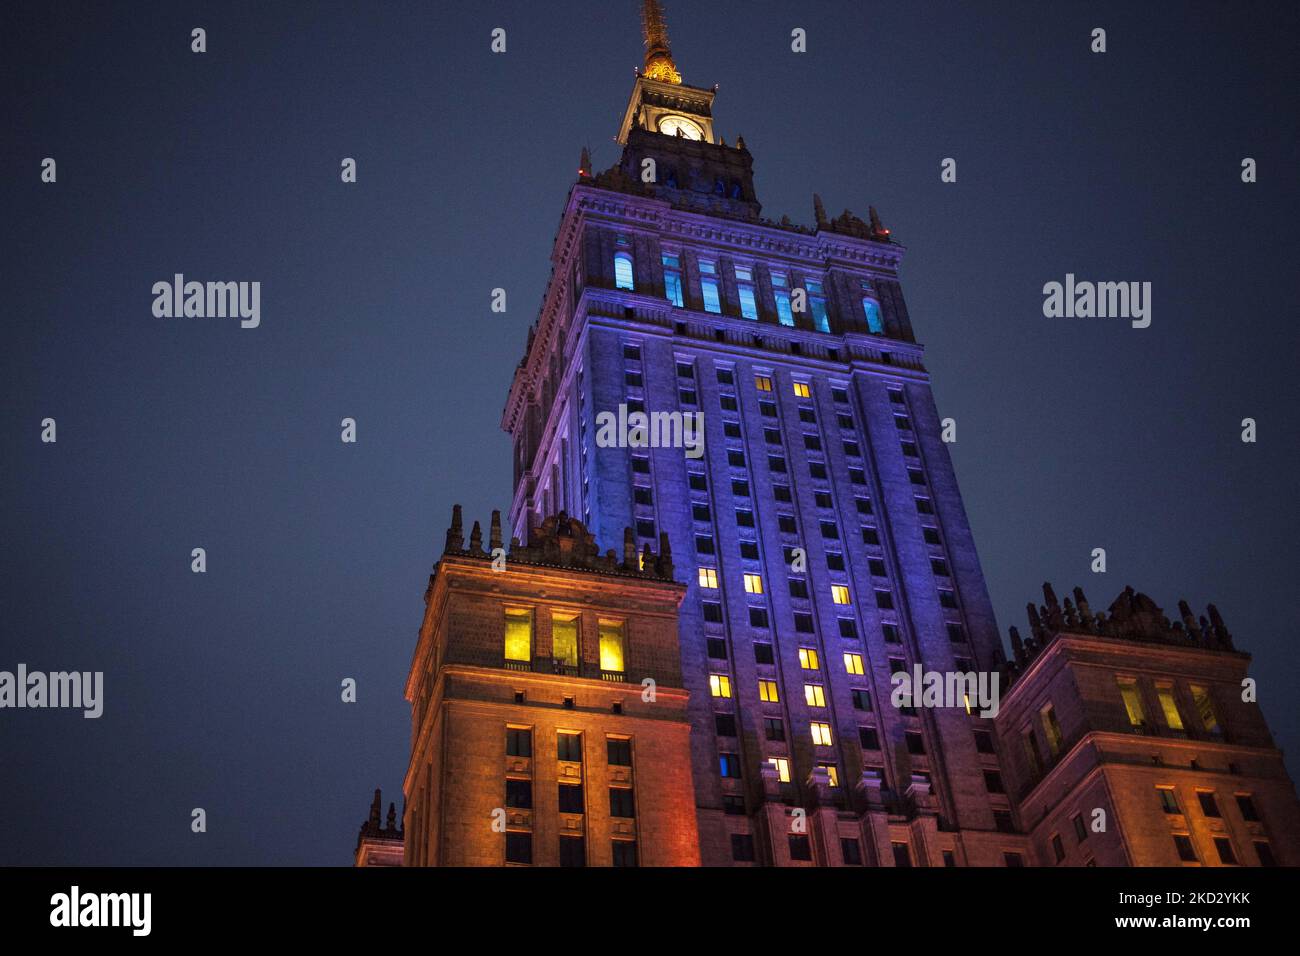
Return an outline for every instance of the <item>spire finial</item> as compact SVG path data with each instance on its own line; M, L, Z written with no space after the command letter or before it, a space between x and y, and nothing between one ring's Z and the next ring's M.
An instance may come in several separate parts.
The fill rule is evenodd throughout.
M646 50L644 75L651 79L679 85L682 81L672 57L667 27L662 8L657 0L644 0L642 12L642 31Z

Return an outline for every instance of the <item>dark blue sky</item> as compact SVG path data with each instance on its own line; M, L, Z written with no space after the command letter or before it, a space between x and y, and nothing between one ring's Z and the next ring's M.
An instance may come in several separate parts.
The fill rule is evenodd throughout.
M399 803L410 732L402 686L422 612L422 593L454 501L473 519L510 502L509 452L499 413L549 272L549 247L584 143L601 169L616 161L615 133L641 56L637 3L284 3L6 4L0 15L4 325L0 458L0 668L105 670L105 716L53 711L0 711L0 863L346 864L374 786ZM814 190L833 214L874 204L905 246L904 288L942 413L959 421L954 460L1003 631L1045 580L1084 587L1099 608L1130 582L1166 608L1215 601L1254 662L1263 710L1284 748L1300 747L1295 614L1297 383L1296 7L1210 3L679 3L667 5L675 56L688 84L718 85L718 132L751 148L765 214L809 222ZM233 319L154 319L150 286L178 271L194 279L262 282L262 327L243 331ZM1153 283L1153 325L1140 332L1121 320L1044 319L1041 287L1065 276ZM1092 27L1107 28L1109 53L1088 52ZM342 157L358 159L359 183L339 183ZM1089 573L1091 548L1107 548L1109 573ZM809 53L788 52L792 27L808 30ZM358 420L358 444L338 441L343 416ZM508 314L489 312L489 291L508 289ZM58 160L58 184L38 182L43 157ZM1244 416L1259 420L1258 444L1238 440ZM339 702L342 678L358 679L359 703ZM58 419L58 444L39 442L42 418ZM1259 183L1240 183L1242 157L1258 160ZM191 548L207 548L209 572L190 573ZM489 32L507 28L508 53L489 53ZM189 52L192 27L207 28L208 53ZM191 808L207 809L208 834L190 833ZM957 158L958 183L940 183L939 162Z

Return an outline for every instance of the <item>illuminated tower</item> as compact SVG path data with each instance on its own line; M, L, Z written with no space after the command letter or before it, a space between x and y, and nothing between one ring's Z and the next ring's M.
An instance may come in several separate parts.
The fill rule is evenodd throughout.
M875 214L828 217L817 196L810 225L762 219L747 143L716 134L713 90L687 85L674 62L659 4L647 1L642 15L647 54L618 131L623 153L614 167L595 173L585 152L552 252L553 274L507 399L502 425L513 437L515 488L509 523L521 539L545 516L566 509L606 542L633 527L638 550L666 533L686 595L680 613L680 651L689 712L701 859L705 864L997 865L1027 848L998 780L992 723L959 707L903 710L889 706L891 672L919 664L930 671L996 671L1004 662L992 609L898 275L903 250ZM681 447L636 447L599 440L600 425L622 412L704 414L703 455L695 459Z

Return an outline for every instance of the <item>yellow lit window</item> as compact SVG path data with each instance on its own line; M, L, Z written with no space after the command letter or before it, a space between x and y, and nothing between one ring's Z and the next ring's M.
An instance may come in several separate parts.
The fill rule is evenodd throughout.
M599 622L599 643L600 667L603 671L620 673L624 671L624 631L622 622L602 619Z
M717 573L715 568L700 567L698 571L699 583L699 587L715 589L718 588Z
M731 691L731 683L729 675L712 674L710 677L710 682L711 696L719 698L729 698L732 696Z
M847 673L851 674L860 675L864 674L864 668L863 659L860 654L852 653L844 653L844 664Z
M1139 690L1135 679L1119 677L1117 680L1121 694L1131 726L1135 728L1139 728L1145 726L1145 714Z
M757 574L747 573L744 576L744 585L746 593L757 594L763 594L763 585L761 575Z
M1174 697L1173 685L1166 683L1161 683L1156 685L1157 694L1166 723L1170 729L1179 731L1183 730L1183 722Z
M830 764L822 764L820 765L827 773L829 786L836 789L839 785L838 772L837 766Z
M832 745L831 731L828 723L820 722L813 722L811 725L812 738L815 745L828 746Z
M805 684L805 694L806 702L809 706L822 707L826 706L825 701L824 686L815 684Z
M969 715L971 714L971 705L969 695L968 693L963 692L963 699L966 713Z
M795 396L803 398L810 397L810 389L808 383L795 381L793 385Z
M532 611L525 609L505 609L504 659L512 661L531 661L532 653Z
M778 778L782 783L789 783L791 779L790 772L789 762L787 758L773 757L768 761L777 768Z
M552 612L552 658L556 661L568 666L577 667L579 662L579 638L578 615L571 613Z
M760 375L755 377L755 385L757 390L768 392L772 391L773 387L772 379L769 377Z
M846 605L850 604L850 600L848 587L844 585L832 585L832 594L833 602L838 605Z
M819 658L817 650L813 648L801 647L799 650L799 657L801 668L805 669L814 670L819 669Z
M1214 734L1219 732L1219 726L1213 702L1208 689L1204 686L1192 684L1190 688L1195 709L1201 721L1205 731Z
M759 685L760 700L765 702L777 703L779 699L777 683L773 680L761 679Z

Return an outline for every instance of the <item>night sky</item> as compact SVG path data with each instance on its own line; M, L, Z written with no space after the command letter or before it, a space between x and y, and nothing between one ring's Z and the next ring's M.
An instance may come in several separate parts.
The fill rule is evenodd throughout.
M642 55L637 2L5 4L0 15L0 202L5 343L0 383L0 669L105 671L105 716L88 721L77 711L0 710L0 864L347 864L375 786L397 804L410 741L403 683L423 611L422 594L455 501L472 521L510 504L510 449L499 416L549 272L549 249L584 143L599 170L617 161L616 133ZM1300 747L1296 634L1297 239L1296 6L1219 3L667 2L675 58L687 84L719 87L718 133L747 140L765 215L809 223L816 191L832 216L873 205L904 246L903 287L942 413L959 423L953 457L1001 628L1020 623L1044 580L1084 588L1096 610L1131 583L1176 616L1176 599L1217 603L1240 646L1252 652L1262 708L1284 750ZM241 330L237 319L154 318L151 287L178 272L197 280L261 281L261 327ZM1152 282L1153 323L1043 317L1042 286L1070 272L1083 279ZM807 29L809 52L790 53L791 28ZM1109 572L1089 572L1092 548L1107 548ZM1090 30L1107 29L1108 53L1090 53ZM358 183L340 183L342 158L358 160ZM958 183L940 183L942 158L958 160ZM1242 157L1257 159L1259 182L1241 183ZM490 312L490 291L507 288L508 313ZM194 26L207 29L208 53L189 51ZM358 443L340 442L342 418L357 419ZM507 53L489 52L490 31L507 29ZM207 549L207 574L190 572L192 548ZM207 810L208 833L190 833L193 807ZM1240 441L1242 418L1258 420L1258 443ZM343 678L358 680L358 703L340 702ZM39 181L44 157L56 158L58 183ZM57 444L39 440L43 418L57 419Z

